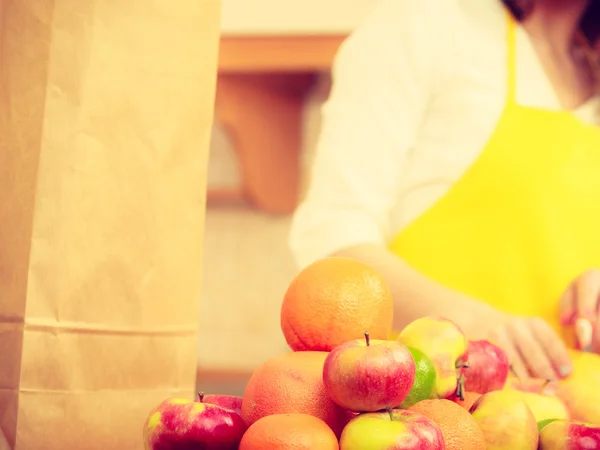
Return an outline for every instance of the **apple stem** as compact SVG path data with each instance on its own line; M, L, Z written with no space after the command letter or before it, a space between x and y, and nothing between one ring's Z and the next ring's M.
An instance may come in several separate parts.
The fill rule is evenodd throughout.
M542 385L539 391L539 394L543 394L544 389L548 386L548 384L552 382L554 380L548 379L546 379Z
M198 395L198 400L201 404L204 400L204 396L205 396L204 392L199 392Z
M468 361L466 362L461 361L463 360L457 360L455 364L455 368L459 370L462 369L466 369L470 367L470 365Z
M520 383L521 380L519 376L518 376L514 369L514 367L511 363L509 366L509 370L513 375Z
M366 345L369 346L370 346L370 339L369 332L367 331L365 332L364 333L365 338L366 342Z
M386 406L386 411L387 411L391 421L393 421L393 415L392 408L388 406L387 408Z
M464 394L465 390L464 386L466 381L466 378L464 374L465 369L469 369L470 365L468 361L464 361L463 356L455 361L455 367L457 372L456 377L457 375L457 385L455 393L455 396L462 401L464 401Z
M456 397L462 401L466 400L465 399L464 395L465 391L464 387L466 380L466 376L465 378L464 372L461 371L460 375L457 379L457 383L456 394L455 392Z

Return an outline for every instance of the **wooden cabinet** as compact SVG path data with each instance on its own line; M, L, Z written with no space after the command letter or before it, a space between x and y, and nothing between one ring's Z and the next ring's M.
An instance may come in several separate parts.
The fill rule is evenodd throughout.
M227 192L219 191L208 191L209 204L231 197L245 197L256 207L268 212L284 214L294 211L298 199L300 186L300 155L302 136L302 116L305 97L318 73L329 70L331 62L344 36L268 36L230 37L224 36L221 42L219 70L216 99L216 119L231 138L238 158L243 183L240 191Z

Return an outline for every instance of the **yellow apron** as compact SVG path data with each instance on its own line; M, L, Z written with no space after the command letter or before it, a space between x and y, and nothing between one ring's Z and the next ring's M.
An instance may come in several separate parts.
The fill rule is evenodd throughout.
M508 94L504 111L490 140L476 161L446 195L399 234L390 244L390 249L415 268L440 283L481 300L509 313L543 317L560 333L569 345L573 345L572 331L561 330L559 319L559 298L570 282L585 270L600 267L600 128L585 123L568 111L551 111L522 106L516 103L515 21L511 18L508 30Z

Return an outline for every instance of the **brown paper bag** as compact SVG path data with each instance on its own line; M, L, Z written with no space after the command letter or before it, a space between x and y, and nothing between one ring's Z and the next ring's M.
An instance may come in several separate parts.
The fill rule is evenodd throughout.
M149 409L168 396L192 397L195 383L198 306L204 219L206 168L216 80L220 0L0 0L0 426L11 448L18 450L131 450L143 448L142 427Z

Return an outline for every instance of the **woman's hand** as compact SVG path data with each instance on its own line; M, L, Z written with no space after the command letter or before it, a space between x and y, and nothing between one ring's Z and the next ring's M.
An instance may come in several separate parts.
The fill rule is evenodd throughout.
M580 346L585 349L589 349L595 352L600 352L600 325L599 321L600 299L600 270L589 270L574 280L568 287L564 293L561 300L561 314L560 318L562 326L567 326L576 327Z
M546 321L537 317L521 317L502 314L497 319L496 324L488 332L489 340L504 349L508 357L515 375L522 380L531 377L553 380L564 378L571 374L572 366L567 349L563 341Z
M565 344L551 326L543 318L517 316L500 311L495 308L491 308L468 323L462 326L467 335L472 339L486 339L502 348L506 352L515 375L520 379L539 378L554 380L564 378L571 374L572 364Z

